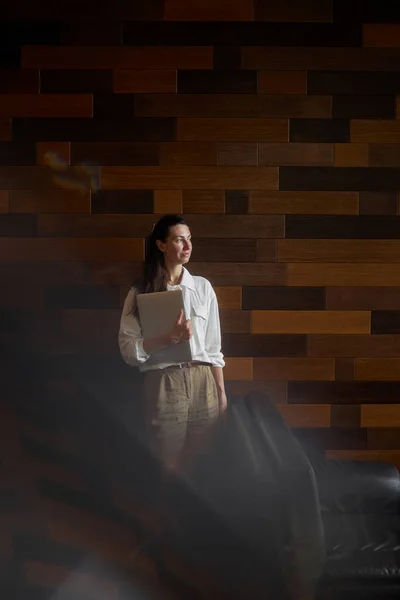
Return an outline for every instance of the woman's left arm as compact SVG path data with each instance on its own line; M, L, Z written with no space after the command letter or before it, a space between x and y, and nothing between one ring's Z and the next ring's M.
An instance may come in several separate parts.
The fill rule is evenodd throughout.
M220 413L222 414L227 408L227 399L225 389L223 369L225 365L224 358L221 349L221 332L218 303L214 290L211 290L211 297L205 340L205 349L212 363L212 371L215 381L218 393Z

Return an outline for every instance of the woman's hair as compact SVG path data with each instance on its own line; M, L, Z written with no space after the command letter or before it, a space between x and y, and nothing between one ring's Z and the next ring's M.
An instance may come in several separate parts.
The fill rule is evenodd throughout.
M146 239L145 250L145 258L142 276L133 283L137 293L147 293L167 291L167 273L165 267L164 253L157 246L157 240L165 242L170 232L170 228L179 225L187 225L183 217L179 215L164 215L154 226L150 234ZM137 316L137 304L135 301L133 309L133 313Z

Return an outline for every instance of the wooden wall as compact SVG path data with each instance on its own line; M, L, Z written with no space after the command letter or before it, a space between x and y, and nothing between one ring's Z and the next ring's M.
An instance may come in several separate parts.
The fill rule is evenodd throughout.
M123 463L122 445L111 464L108 451L123 438L121 426L134 421L110 416L116 405L135 407L135 378L118 354L117 333L122 302L143 257L144 237L160 213L184 212L195 236L191 272L208 277L216 288L220 303L228 390L231 396L255 389L268 390L299 437L334 456L400 462L400 118L400 10L396 3L355 0L184 0L50 1L9 0L1 6L0 41L0 310L4 376L8 381L1 407L2 486L0 508L8 520L0 535L0 588L7 591L21 581L20 599L45 598L83 557L70 549L96 550L110 562L124 566L133 544L130 490L103 487L115 465ZM102 460L109 467L105 476L97 471ZM103 435L113 425L106 443Z

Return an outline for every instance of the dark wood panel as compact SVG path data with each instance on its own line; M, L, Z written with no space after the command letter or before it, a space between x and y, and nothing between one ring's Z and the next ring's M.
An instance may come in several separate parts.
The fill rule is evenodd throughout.
M23 46L21 54L22 68L37 68L42 70L59 69L75 69L79 70L104 69L211 69L213 65L213 56L212 47L174 46L155 47L89 46Z
M308 192L300 191L278 191L274 192L262 191L250 191L249 213L254 214L358 214L358 193L354 192L338 192L312 191Z
M11 119L9 118L1 118L0 121L0 141L7 141L11 140Z
M211 189L215 190L244 189L278 189L278 168L268 167L242 167L238 169L234 167L211 167L197 166L195 167L101 167L101 184L103 189L154 189L155 184L158 189ZM192 137L199 137L201 131L200 127L197 131L198 135ZM187 142L191 135L183 136ZM257 135L257 127L255 126L254 131ZM186 133L194 131L189 128Z
M360 192L359 197L359 215L396 215L398 212L397 208L398 202L398 196L397 192Z
M220 214L225 212L225 205L224 192L221 190L183 190L182 199L183 212L190 214Z
M56 119L50 118L40 119L13 119L13 140L18 141L70 141L85 142L94 141L98 142L119 141L171 141L175 139L175 119L169 118L156 118L124 120L98 119L87 119L83 118L77 119Z
M349 244L351 238L366 239L381 239L386 241L380 243L382 248L391 243L389 238L396 239L400 238L400 218L391 216L376 216L362 215L358 216L348 215L341 216L331 215L314 215L310 216L306 215L287 215L285 223L285 237L290 238L324 238L349 239Z
M374 167L400 167L400 144L369 144L368 161L368 165Z
M349 55L349 67L344 71L335 72L331 70L321 71L308 71L307 92L311 94L354 95L379 96L398 93L400 89L400 73L397 68L393 73L393 69L389 69L390 72L378 72L387 70L383 67L376 72L361 72L357 70L357 66L352 63Z
M277 247L276 240L272 239L257 239L257 262L275 262L277 259Z
M248 206L249 192L246 190L229 190L226 192L225 205L225 210L227 214L246 214L248 211Z
M86 285L82 286L60 285L52 285L45 288L45 308L54 309L119 309L119 286Z
M400 382L380 382L376 381L364 382L338 382L289 382L288 387L288 402L295 403L326 403L334 405L339 404L364 404L380 402L385 403L398 403L400 391Z
M131 213L136 214L144 214L148 213L152 214L154 211L153 192L150 190L120 190L116 191L108 190L101 190L92 194L91 205L91 213L96 214L102 213L109 214L127 214Z
M37 218L33 215L24 215L0 214L0 236L4 238L21 237L35 237L37 234Z
M100 284L127 286L130 288L133 282L142 273L142 268L141 259L132 258L131 254L127 253L124 259L115 259L111 258L102 260L100 259L86 264L86 276L85 283Z
M335 381L354 381L354 359L347 357L335 357Z
M286 270L284 265L272 263L200 263L193 262L191 265L191 271L193 274L203 276L209 279L213 285L244 286L262 285L265 286L281 286L285 285L286 279Z
M325 292L324 288L312 287L301 288L301 287L292 288L288 287L243 287L242 296L242 301L243 309L248 310L325 310Z
M363 167L368 165L368 148L367 144L341 143L336 143L334 146L334 167Z
M333 287L326 290L326 300L328 309L349 310L396 310L400 305L400 287Z
M355 96L342 95L333 97L332 112L333 118L355 118L366 119L370 118L375 119L396 119L396 99L395 95L390 96L370 95L366 96Z
M88 94L71 94L67 96L56 94L4 94L0 95L0 117L52 118L63 117L92 117L92 96Z
M290 143L273 144L259 143L259 164L262 166L294 166L298 165L321 166L326 166L333 165L333 144Z
M63 22L61 34L63 45L81 46L90 45L118 45L122 43L122 21L108 19L100 20L94 19L78 21L79 20Z
M386 24L363 24L363 47L399 47L400 29L400 25L397 23L390 24L384 23Z
M352 190L357 191L395 190L400 188L400 168L370 168L354 167L350 168L334 167L280 167L280 176L279 189L284 190L327 190L348 191Z
M313 22L331 22L333 9L331 0L320 0L318 3L313 0L284 0L277 4L272 3L268 0L255 0L255 19L263 21L287 21L294 22L298 21Z
M218 300L219 308L232 311L236 311L242 309L242 288L239 286L224 286L222 287L215 287L214 290L216 294Z
M178 71L177 89L178 93L185 94L252 94L257 93L257 72L248 70L207 70L199 71L192 70L182 71Z
M240 0L234 5L228 0L219 0L217 3L212 0L205 0L200 3L196 0L188 0L183 3L179 0L165 0L164 19L168 21L253 21L253 0Z
M0 213L1 213L16 212L8 209L10 209L10 195L8 190L1 190L0 193Z
M332 71L399 71L400 49L382 48L342 48L278 47L268 47L260 45L242 48L242 68L251 69L289 70ZM382 89L376 88L378 94L391 93ZM361 90L353 93L363 93Z
M322 358L318 359L306 358L280 358L255 358L253 361L253 379L255 380L286 381L329 381L334 379L334 360Z
M114 92L121 93L175 93L177 90L177 74L176 70L116 70L114 73Z
M371 143L396 143L400 142L400 121L394 120L352 120L350 130L351 142Z
M40 93L60 93L64 94L77 93L111 93L113 90L113 72L110 70L42 70L40 73Z
M307 336L291 334L283 335L250 334L244 333L228 333L223 336L223 351L228 356L247 357L245 356L258 357L306 357Z
M307 71L258 71L258 93L263 94L280 94L284 95L289 94L307 94Z
M321 143L328 142L346 142L350 141L350 124L348 120L342 119L320 119L315 118L311 119L290 119L290 129L289 142L317 142Z
M261 392L268 395L275 404L282 404L286 402L286 382L251 381L250 382L244 381L232 381L230 382L226 382L226 387L228 398L240 396L241 397L246 396L252 392Z
M179 118L177 126L177 136L179 140L186 141L255 142L261 141L276 142L286 142L288 139L288 121L285 119L263 119L257 118L253 119L231 118L218 119L202 118L197 119L183 118ZM260 172L261 169L254 169L255 172ZM241 187L252 187L251 184Z
M138 214L108 215L99 214L95 215L39 215L39 231L41 236L71 238L142 238L148 235L154 222L154 216L150 214ZM96 240L96 244L100 245L102 240ZM135 240L141 243L143 246L143 240ZM121 243L129 241L120 239Z
M315 263L332 261L337 263L346 262L358 263L357 262L367 263L381 262L387 264L393 262L400 262L400 241L388 239L381 240L335 239L309 239L305 240L297 239L287 239L283 240L278 240L278 261L294 263L297 262L311 262ZM298 235L294 232L290 235L290 229L292 225L288 223L287 237L302 237L301 233ZM320 237L318 233L309 237ZM336 235L333 229L331 229L331 235Z
M371 333L376 334L395 334L400 333L400 310L374 310L371 314ZM396 341L400 341L400 337L399 339Z
M144 117L155 116L202 117L226 117L277 118L281 117L288 118L331 118L331 98L327 96L240 94L187 94L179 95L173 94L139 94L136 99L135 108L135 115Z
M239 46L214 46L213 66L215 70L237 69L241 69L241 50Z
M337 428L330 427L329 429L293 429L292 431L303 447L313 452L317 450L324 452L328 450L357 450L366 448L367 442L365 429Z
M19 165L32 165L36 163L36 145L31 142L25 143L11 142L0 142L0 164L4 166Z
M251 317L250 312L239 310L220 310L221 330L222 331L223 343L224 345L224 336L231 334L246 334L250 332L250 323ZM228 352L229 356L234 356L234 354Z
M128 258L133 261L142 261L144 255L142 239L119 239L115 238L99 239L89 238L85 239L55 238L31 238L17 239L9 237L0 240L0 261L26 262L46 261L50 262L81 261L126 261Z
M210 45L217 46L221 50L228 47L263 45L268 46L326 46L330 47L341 46L349 47L361 45L361 28L353 24L320 23L300 22L296 19L292 23L278 22L282 19L277 19L273 22L230 22L225 19L215 22L197 21L177 22L157 22L139 23L132 21L124 23L124 45L188 45Z
M361 407L361 427L396 427L400 428L400 405L392 405L372 404Z
M331 427L348 428L352 428L354 429L360 427L361 417L361 407L358 405L347 405L343 406L339 405L334 405L331 409Z
M87 0L83 3L76 0L61 0L56 4L50 0L44 0L36 6L25 0L19 0L13 4L8 3L6 14L7 18L18 19L25 18L35 21L39 19L48 20L52 19L59 20L64 19L87 20L93 19L93 14L98 19L115 20L113 19L154 20L163 19L164 0L138 0L132 3L130 0L117 0L112 6L100 5L94 0ZM41 41L36 43L46 43L42 38ZM25 43L35 43L31 41Z
M28 166L10 166L8 167L0 167L0 188L13 190L24 189L57 189L61 187L68 189L92 189L94 180L98 181L98 168L84 169L77 167L64 167L61 172L54 171L52 168L39 166L34 167Z
M157 214L180 214L182 211L182 190L154 190L154 212Z
M70 142L37 142L36 147L36 164L42 166L50 166L55 169L62 171L64 167L71 164L70 157Z
M114 165L127 166L131 165L135 166L156 165L160 165L160 144L154 143L120 142L122 143L102 142L93 143L87 142L73 142L71 145L71 165L94 164L92 163L108 166L116 166Z
M93 117L96 119L105 119L103 120L111 119L126 120L128 121L134 117L134 94L119 94L107 93L105 94L94 94L93 99Z
M165 143L161 145L161 164L167 166L212 166L217 165L218 161L217 155L218 151L218 144L215 142L173 142L169 143Z
M226 166L256 166L258 163L258 144L254 142L253 143L227 142L222 142L218 144L218 164Z
M237 240L241 239L274 238L272 239L283 237L283 217L279 216L260 216L238 215L192 215L188 220L194 238L229 238Z
M252 312L252 333L259 334L362 334L370 333L370 313L367 311L312 311L304 310L300 311L294 310L261 310Z
M398 22L400 19L400 6L394 3L378 3L374 0L354 0L350 3L346 0L335 0L334 5L334 20L339 22L346 21L355 21L361 23L381 23Z
M399 445L399 440L400 432L399 428L391 427L387 428L369 428L367 431L367 442L368 448L372 450L389 449L398 449Z
M73 191L67 190L54 190L50 191L40 190L12 190L10 193L10 213L90 213L90 192L86 190Z
M291 286L358 286L362 287L375 286L400 286L400 267L398 264L370 263L322 263L318 264L308 263L295 263L287 265L287 284Z
M395 357L400 357L400 349L399 345L400 339L400 335L359 335L344 334L340 335L309 335L308 352L309 356L318 357L339 357L343 359L347 357L360 358L365 358L382 357L386 358ZM375 333L371 327L371 333Z
M20 94L25 93L32 94L39 93L39 70L26 70L14 69L4 70L6 69L0 71L0 93L7 93Z
M400 381L400 358L355 358L355 379L361 381Z
M203 239L196 237L193 241L193 245L192 260L199 262L251 262L256 260L256 239ZM204 235L198 228L198 235ZM190 230L194 231L192 225Z

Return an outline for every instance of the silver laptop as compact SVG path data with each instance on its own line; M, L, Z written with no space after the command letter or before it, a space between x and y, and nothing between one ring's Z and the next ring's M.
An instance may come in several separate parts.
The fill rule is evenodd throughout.
M172 330L181 310L184 306L182 290L178 289L169 291L143 294L137 294L137 301L141 327L143 337L148 339L160 336L168 333ZM186 340L163 349L152 355L152 364L171 363L179 363L193 360L190 344L190 340Z

